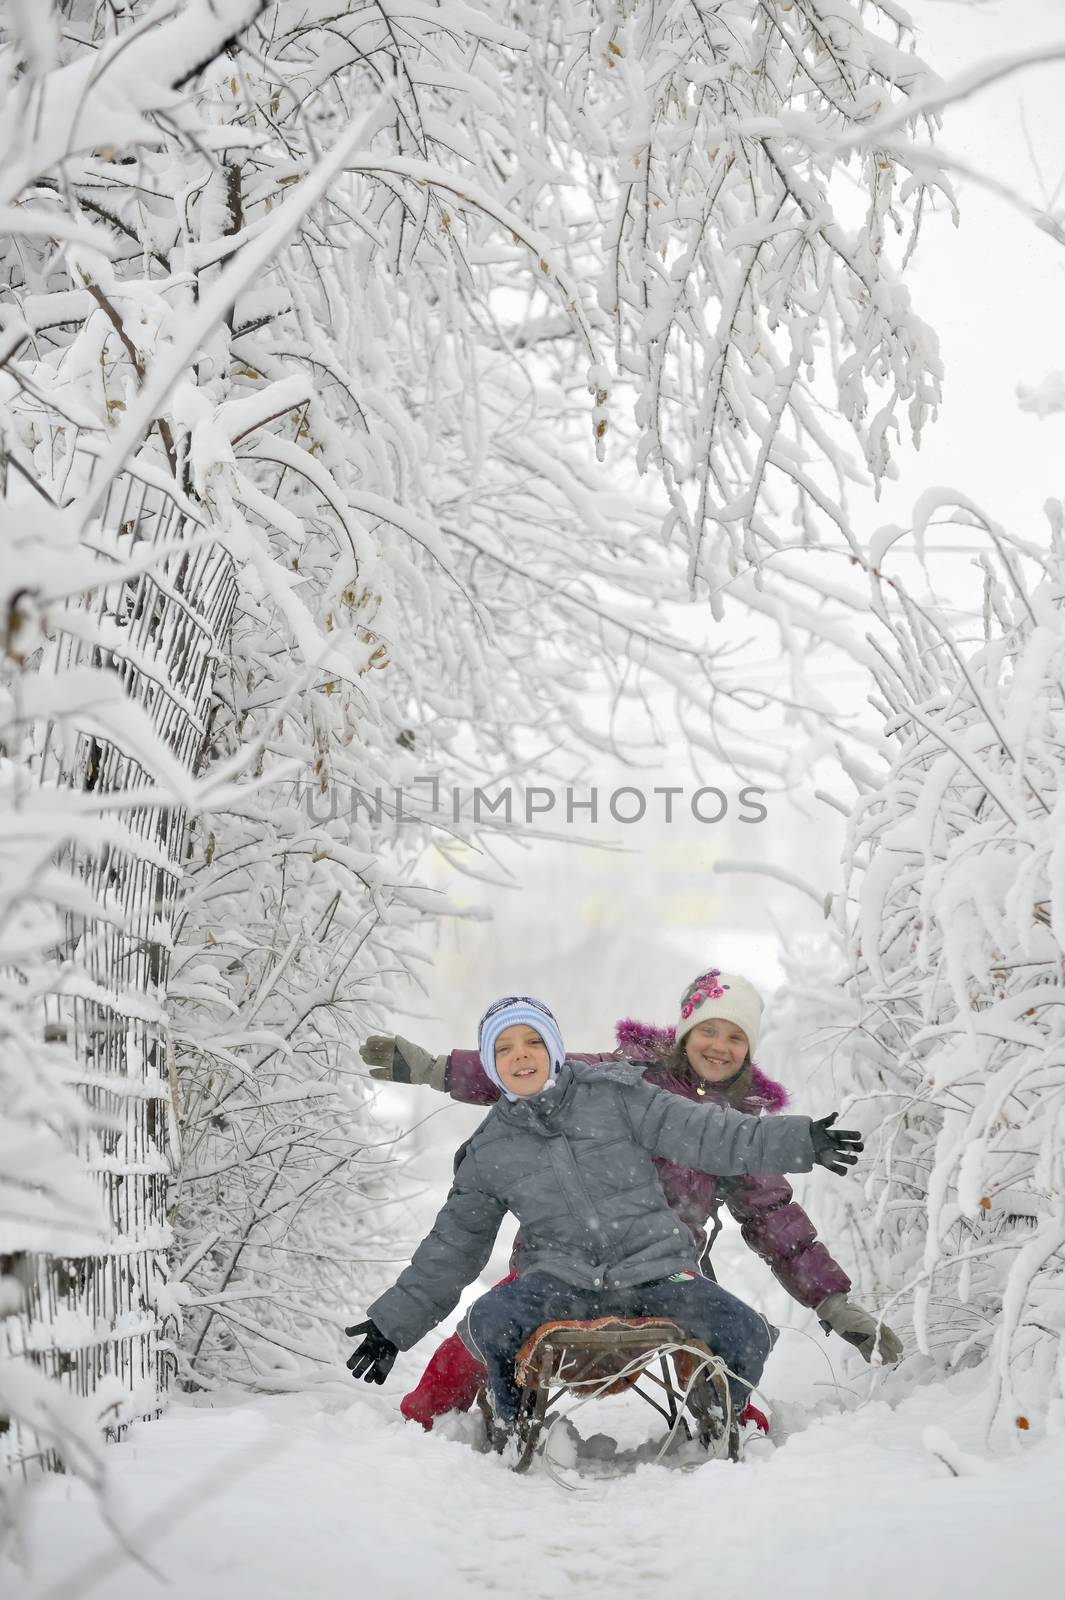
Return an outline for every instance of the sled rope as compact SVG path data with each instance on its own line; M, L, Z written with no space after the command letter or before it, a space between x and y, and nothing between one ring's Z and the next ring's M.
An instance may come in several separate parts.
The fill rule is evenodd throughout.
M637 1374L646 1368L646 1356L637 1356L619 1371L602 1380L583 1380L581 1384L567 1388L567 1393L573 1402L565 1411L561 1409L548 1426L541 1453L546 1472L556 1484L570 1492L595 1493L594 1489L570 1482L563 1478L551 1456L551 1441L554 1430L561 1421L570 1420L577 1411L591 1400L598 1398L625 1377ZM698 1363L686 1382L676 1416L651 1464L658 1464L672 1446L684 1421L686 1405L695 1384L703 1373L713 1368L742 1385L754 1397L758 1397L768 1406L768 1400L757 1387L734 1372L716 1355L710 1356L686 1343L672 1343L661 1347L655 1352L657 1356L670 1357L676 1354L686 1354ZM726 1397L723 1438L727 1441L732 1426L732 1402L730 1391ZM591 1382L597 1385L582 1394L577 1394L577 1388ZM681 1470L692 1471L702 1462L683 1466Z

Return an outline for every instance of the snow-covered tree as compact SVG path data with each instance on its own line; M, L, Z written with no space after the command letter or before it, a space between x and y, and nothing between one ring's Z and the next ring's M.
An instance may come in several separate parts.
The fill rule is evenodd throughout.
M523 186L534 217L566 239L565 261L596 287L596 309L610 339L619 424L632 439L637 469L659 475L666 495L662 533L684 554L689 584L720 620L726 599L772 617L794 662L793 713L813 731L832 713L801 673L804 640L833 638L864 658L851 624L864 602L846 583L855 549L849 499L892 473L891 442L904 426L916 441L939 402L941 371L935 336L914 312L901 276L930 202L950 195L946 178L925 159L935 114L921 115L922 96L937 82L914 51L910 20L892 3L855 6L836 0L745 0L659 5L600 2L515 10L531 42L516 68L532 125L543 123L555 160L534 192L522 140L497 138L496 159L511 186ZM522 336L539 344L567 338L562 321L540 298ZM863 134L882 117L911 142L889 155ZM728 754L728 706L719 721L720 749Z
M886 224L917 226L925 191L871 151L852 158L862 204L837 215L834 156L810 155L811 125L842 135L888 105L903 110L924 74L892 5L856 10L836 0L440 5L405 14L320 0L68 0L51 5L10 4L0 134L0 217L7 230L0 326L4 482L5 784L16 854L34 865L5 902L11 1038L33 1037L25 1072L59 1074L52 1125L60 1147L92 1172L107 1237L79 1253L23 1238L17 1278L59 1284L34 1336L36 1357L88 1394L111 1372L125 1392L113 1421L153 1409L172 1361L197 1382L224 1368L270 1382L291 1358L329 1359L362 1262L386 1254L380 1207L398 1192L353 1046L419 962L418 925L443 908L417 884L418 856L473 837L485 853L507 818L457 819L426 802L412 821L395 817L394 789L569 774L589 751L618 741L583 693L671 688L696 742L735 752L724 702L746 699L719 656L663 632L655 602L728 587L787 627L797 657L855 604L801 563L827 527L846 541L847 429L875 480L900 405L918 431L938 392L934 342L914 317L885 249ZM821 714L799 679L781 704L813 727ZM664 510L637 472L653 465L667 488Z
M1065 1170L1062 1155L1065 851L1062 738L1065 721L1065 523L1060 503L1048 503L1049 536L1044 545L1009 534L968 501L935 492L918 504L912 531L919 552L933 519L976 529L981 542L982 607L968 608L955 575L951 605L915 590L900 528L886 529L870 550L870 592L881 628L875 705L884 721L883 767L848 765L858 796L842 803L849 816L843 883L829 898L832 918L823 948L795 951L777 1033L804 1049L809 1085L846 1093L871 1138L864 1196L837 1203L838 1231L845 1232L868 1292L893 1320L911 1312L914 1343L944 1370L988 1360L988 1427L1025 1428L1065 1414L1061 1375L1065 1317L1061 1263L1065 1232Z
M3 472L0 721L0 797L4 859L2 914L3 1016L3 1399L5 1455L27 1462L45 1451L103 1483L96 1447L101 1430L156 1411L166 1368L166 1132L172 1098L162 1009L185 814L202 748L217 634L224 634L233 599L228 557L205 536L204 520L174 475L173 434L154 408L119 449L116 422L143 392L149 351L169 310L147 274L137 235L107 212L107 169L127 169L159 135L151 118L183 113L177 87L253 8L198 6L191 37L169 7L158 7L154 26L109 39L92 6L11 7L3 54L0 203L3 219L0 404ZM81 1405L47 1381L55 1377L87 1398Z

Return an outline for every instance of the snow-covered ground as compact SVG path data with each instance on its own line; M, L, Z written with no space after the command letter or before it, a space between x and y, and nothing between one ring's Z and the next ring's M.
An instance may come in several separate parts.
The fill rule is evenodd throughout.
M376 1596L392 1600L456 1600L503 1593L517 1600L560 1593L605 1600L637 1593L680 1599L857 1595L866 1600L1008 1600L1058 1600L1065 1571L1062 1495L1065 1484L1065 1436L1036 1442L1021 1455L982 1466L951 1451L959 1477L923 1441L935 1426L962 1451L974 1447L977 1427L968 1380L918 1392L895 1406L877 1399L848 1414L821 1398L812 1413L785 1406L793 1433L765 1458L740 1464L710 1463L688 1472L645 1464L626 1477L568 1490L539 1470L521 1479L459 1439L424 1435L397 1415L398 1384L381 1393L365 1388L173 1408L168 1417L115 1449L115 1478L131 1539L159 1576L117 1554L80 1485L56 1479L37 1502L28 1538L36 1578L0 1572L0 1587L8 1597L97 1594L118 1600L165 1594L189 1600L259 1600Z
M1036 1418L1013 1450L987 1457L983 1443L983 1375L976 1369L931 1384L922 1357L910 1357L898 1375L873 1374L837 1340L827 1341L732 1235L723 1236L727 1280L785 1325L765 1378L779 1443L738 1464L704 1463L691 1472L648 1463L607 1482L560 1466L558 1482L539 1465L525 1478L471 1448L472 1418L428 1435L399 1417L398 1400L428 1354L430 1342L401 1357L385 1389L352 1384L342 1370L310 1390L273 1397L216 1396L176 1402L162 1422L142 1426L112 1452L116 1501L127 1536L148 1567L119 1552L81 1484L60 1478L44 1484L26 1521L30 1575L0 1566L0 1593L10 1600L71 1600L82 1595L138 1600L158 1594L185 1600L430 1600L505 1595L512 1600L554 1595L606 1600L629 1594L683 1600L836 1600L849 1594L871 1600L1059 1600L1065 1578L1065 1433L1045 1437ZM584 1436L615 1430L627 1446L655 1433L654 1415L632 1398L589 1404L575 1420Z

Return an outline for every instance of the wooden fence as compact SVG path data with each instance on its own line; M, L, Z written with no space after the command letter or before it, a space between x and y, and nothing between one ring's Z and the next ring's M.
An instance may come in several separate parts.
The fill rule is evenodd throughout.
M178 1152L174 1072L164 1011L169 959L187 840L187 816L180 807L145 803L121 814L129 848L69 846L63 865L97 899L100 916L66 915L63 946L55 951L56 984L46 1001L46 1037L72 1046L80 1091L101 1121L97 1130L85 1133L78 1151L99 1190L110 1233L97 1249L61 1255L24 1252L4 1264L26 1287L25 1311L0 1319L0 1355L24 1356L83 1395L100 1395L117 1432L136 1417L155 1414L169 1383L176 1319L167 1302L167 1193ZM156 480L138 476L137 462L112 487L103 516L82 538L119 572L146 557L145 570L99 587L66 607L36 663L38 672L66 673L87 665L113 671L187 774L198 775L209 749L214 675L227 639L237 590L231 559ZM41 721L34 738L34 773L43 787L132 794L158 783L121 744L81 730L73 740L59 724ZM0 1438L0 1465L57 1464L39 1440L12 1426Z

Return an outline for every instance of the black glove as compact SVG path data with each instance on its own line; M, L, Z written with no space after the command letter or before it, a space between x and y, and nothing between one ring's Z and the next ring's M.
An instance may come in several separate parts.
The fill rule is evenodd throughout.
M348 1359L346 1364L354 1378L364 1377L366 1382L384 1383L395 1361L399 1347L383 1335L371 1319L345 1329L347 1336L352 1337L365 1334L363 1341Z
M862 1136L858 1131L830 1128L836 1120L837 1112L811 1122L811 1133L815 1161L837 1175L845 1175L848 1166L856 1164L859 1154L864 1148Z

